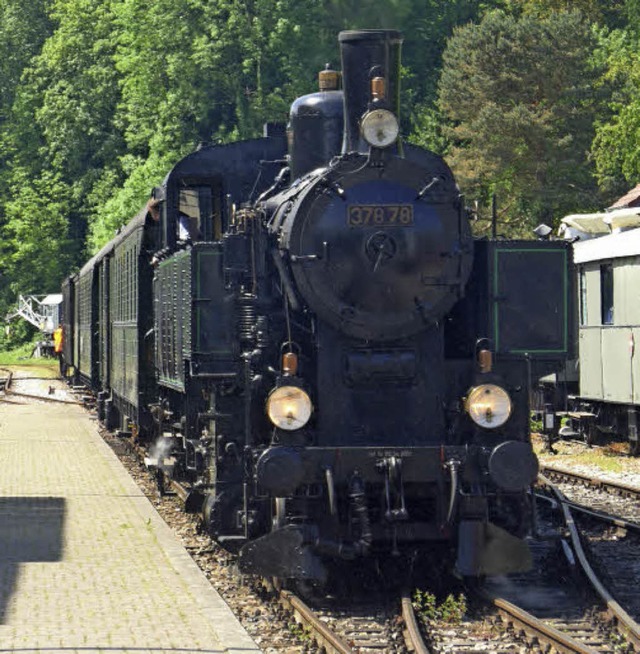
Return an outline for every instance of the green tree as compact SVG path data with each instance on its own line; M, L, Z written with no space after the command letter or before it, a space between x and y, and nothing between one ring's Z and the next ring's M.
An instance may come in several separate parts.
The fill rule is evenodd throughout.
M597 81L600 73L591 55L596 45L592 29L579 12L552 13L542 20L526 15L516 19L501 10L488 13L481 23L459 28L449 42L444 55L444 66L439 88L439 108L449 121L446 134L453 143L450 154L451 163L464 190L471 196L487 202L493 192L503 199L501 218L512 232L525 232L540 221L552 222L568 211L598 206L599 201L589 161L589 150L593 135L593 124L600 108Z
M18 0L1 0L0 5L0 234L7 219L5 207L6 200L10 197L10 179L15 153L30 144L28 133L15 134L14 115L14 105L24 69L28 66L31 60L40 50L52 28L52 24L49 16L50 4L49 0L35 0L26 4ZM0 312L4 313L7 305L11 300L8 296L11 278L10 269L10 245L3 238L0 242Z
M4 232L5 237L11 240L12 246L7 264L12 279L11 290L16 294L33 292L46 293L59 291L62 274L68 270L72 262L69 250L68 214L71 204L70 189L56 174L46 171L35 180L27 178L28 173L21 168L13 177L13 198L6 206L8 220Z
M16 0L1 0L0 5L0 113L5 120L12 105L16 88L19 83L22 72L33 56L39 52L42 44L49 34L51 29L51 22L49 16L50 0L37 0L27 3Z
M631 145L638 127L637 30L634 9L639 0L576 0L584 16L601 26L616 27L623 16L631 22L625 30L595 32L578 13L559 11L570 4L564 0L327 0L34 0L26 5L17 0L0 0L0 306L9 287L24 292L56 289L62 276L112 237L115 230L133 216L173 164L198 143L259 136L264 121L286 121L291 100L316 89L316 75L326 62L339 66L337 34L341 29L394 28L404 32L402 101L403 129L415 142L440 151L449 148L453 164L468 193L486 200L494 190L509 201L507 216L520 225L596 202L588 156L595 118L599 119L594 162L602 185L622 185L637 176L640 165ZM600 111L599 96L610 88L615 89L607 114ZM607 75L598 82L598 66L606 67ZM457 27L443 58L445 44Z
M501 5L500 0L493 2L482 2L478 0L458 0L451 2L444 0L428 0L426 8L424 2L414 2L414 6L407 16L403 29L405 36L405 43L403 47L403 78L402 89L405 132L412 143L443 154L447 148L447 140L442 131L443 117L437 105L437 88L442 68L442 56L448 39L452 36L454 28L479 19L489 9Z
M286 121L289 104L297 94L314 91L316 72L326 60L327 50L322 30L324 17L319 4L313 0L219 0L214 3L204 0L178 1L118 0L116 21L118 38L114 61L120 77L121 99L114 119L126 139L126 152L118 160L125 177L124 184L111 195L91 224L91 244L93 249L98 247L144 203L152 186L160 181L173 163L200 142L222 141L259 136L263 123L269 120ZM102 180L101 187L107 187L113 176L112 172Z
M52 32L24 70L14 99L10 124L5 134L4 149L10 156L11 164L7 181L6 223L3 229L6 254L14 289L24 292L42 292L44 286L56 288L73 261L81 261L87 222L93 209L87 202L87 196L124 143L113 123L113 117L118 98L118 86L113 62L113 30L111 4L108 0L98 3L88 0L52 0L48 14L54 25Z
M612 27L620 26L625 20L628 10L627 5L631 2L636 2L636 0L505 0L505 8L512 14L516 15L522 13L540 18L544 18L553 13L572 11L579 11L591 22Z
M608 107L611 113L607 120L598 121L596 128L596 134L593 146L593 156L600 186L612 198L626 192L630 186L635 186L640 180L640 155L637 146L640 129L640 34L633 29L626 29L602 34L599 53L606 68L604 79L611 89L609 97Z

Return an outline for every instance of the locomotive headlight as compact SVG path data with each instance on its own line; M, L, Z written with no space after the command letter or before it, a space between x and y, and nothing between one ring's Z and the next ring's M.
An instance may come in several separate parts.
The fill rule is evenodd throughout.
M267 400L266 405L268 417L274 425L285 430L295 430L301 428L306 425L310 418L312 410L312 403L307 393L299 387L293 386L281 386L272 391Z
M391 145L397 140L399 133L399 125L396 116L390 111L383 109L376 109L366 113L361 121L361 131L364 138L370 146L381 148L385 148Z
M508 419L512 410L512 405L511 400L507 392L499 386L492 384L483 384L471 389L466 399L465 408L473 421L478 425L484 428L491 429L502 426Z

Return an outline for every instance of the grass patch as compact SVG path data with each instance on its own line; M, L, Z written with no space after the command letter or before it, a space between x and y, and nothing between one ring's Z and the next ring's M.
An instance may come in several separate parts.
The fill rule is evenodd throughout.
M591 448L579 440L559 440L554 442L553 447L557 454L551 454L545 450L546 439L539 435L532 435L532 443L536 454L541 464L556 465L563 467L579 467L592 468L609 474L640 474L640 458L628 457L629 446L627 441L613 441Z
M311 627L297 623L298 622L288 623L288 630L294 637L303 642L310 642L312 639L312 631Z
M37 378L44 379L60 379L59 368L57 363L51 364L35 363L27 365L20 363L19 365L11 364L0 364L0 367L10 370L14 373L14 380L19 377L33 379Z
M567 456L562 458L562 462L591 466L595 466L604 471L614 473L623 473L625 469L620 460L615 458L611 453L607 453L606 449L601 449L597 451L586 451L582 453Z
M451 593L439 604L434 594L428 591L423 591L417 588L414 592L412 603L415 611L422 620L426 622L435 622L444 623L452 625L460 625L467 612L467 603L466 598L462 593L456 597Z
M0 351L0 365L41 366L55 368L58 364L57 359L45 358L30 358L35 347L35 343L27 343L11 350Z
M57 359L47 358L42 357L36 358L30 358L31 353L34 345L26 344L15 349L8 351L0 351L0 367L11 370L15 373L22 370L28 372L24 375L30 377L59 378L59 363Z

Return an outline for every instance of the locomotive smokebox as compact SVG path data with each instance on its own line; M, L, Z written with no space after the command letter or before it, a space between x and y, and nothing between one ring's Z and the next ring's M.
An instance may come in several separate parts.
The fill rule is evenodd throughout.
M401 46L403 39L400 32L393 30L359 30L357 31L344 31L339 34L343 80L345 121L344 128L343 153L354 151L367 152L369 148L360 133L360 120L372 103L372 79L377 78L385 78L385 94L380 106L390 110L399 118L400 100L399 102Z

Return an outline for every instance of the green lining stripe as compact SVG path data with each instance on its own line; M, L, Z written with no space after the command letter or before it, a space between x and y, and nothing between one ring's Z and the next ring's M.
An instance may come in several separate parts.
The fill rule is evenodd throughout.
M499 350L499 331L498 327L499 319L499 314L497 298L498 294L498 255L501 250L497 249L494 252L494 285L493 292L494 300L493 298L494 308L494 348L497 353Z
M569 284L567 268L567 250L561 250L563 262L563 279L562 283L563 289L563 349L511 349L508 353L521 354L529 353L532 354L543 354L566 353L568 349L568 294ZM528 253L532 252L543 253L555 253L559 250L544 248L496 248L494 252L494 335L495 349L499 352L499 316L498 303L495 299L498 295L498 257L499 253Z
M197 251L196 256L196 297L203 297L203 290L201 287L201 267L200 262L201 258L208 257L218 258L223 254L218 250L206 250L204 251ZM197 341L197 350L202 352L201 331L201 318L202 310L200 306L196 306L196 319Z
M567 351L564 349L555 349L543 350L523 349L525 350L518 349L514 349L509 351L509 353L518 354L525 354L529 353L540 354L565 353Z

